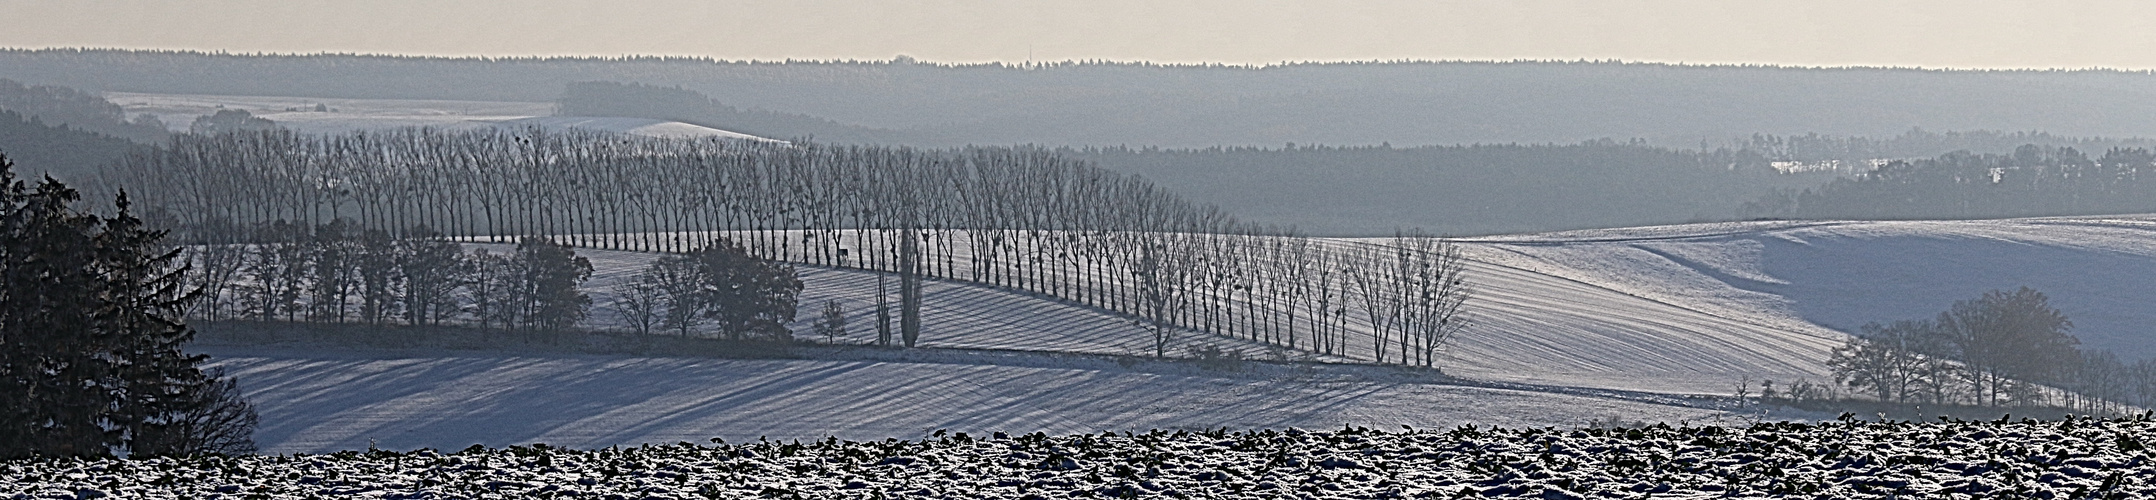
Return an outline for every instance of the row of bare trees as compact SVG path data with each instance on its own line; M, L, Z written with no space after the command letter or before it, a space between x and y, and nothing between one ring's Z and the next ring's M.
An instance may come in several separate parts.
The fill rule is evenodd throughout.
M567 244L606 249L679 253L717 239L732 239L757 258L897 274L907 345L919 335L919 279L958 280L1023 290L1128 314L1154 333L1156 354L1166 355L1176 331L1198 331L1322 353L1401 363L1432 365L1445 340L1465 324L1461 310L1468 293L1459 251L1440 240L1413 233L1362 245L1312 240L1287 229L1240 222L1209 206L1190 203L1137 177L1122 176L1038 147L980 147L946 150L700 139L659 139L598 133L500 129L457 131L410 129L325 136L272 131L177 136L164 148L134 156L104 172L105 187L128 189L196 245L253 244L260 235L239 229L281 223L310 228L349 219L353 231L376 231L400 241L412 227L427 227L469 242L542 235Z

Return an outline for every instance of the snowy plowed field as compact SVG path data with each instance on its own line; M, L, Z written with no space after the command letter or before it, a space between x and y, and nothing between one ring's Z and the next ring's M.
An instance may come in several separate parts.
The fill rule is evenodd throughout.
M1852 422L1714 427L1599 429L1471 429L1395 432L1355 428L1321 432L1300 431L1095 433L1063 436L946 435L918 441L759 441L733 445L682 444L580 451L550 447L474 448L450 454L431 451L231 458L12 462L0 466L0 494L53 498L292 498L323 496L374 498L1448 498L1492 496L1544 498L2145 498L2156 493L2156 466L2145 443L2156 427L2146 420L1887 424Z
M935 430L1075 433L1158 429L1332 427L1348 424L1436 428L1462 425L1575 426L1615 417L1653 421L1709 421L1723 412L1671 404L1673 400L1588 394L1578 395L1440 384L1412 376L1349 368L1221 373L1192 369L1125 367L1108 360L1017 356L994 359L952 357L760 360L584 356L335 357L260 351L222 353L216 362L240 378L263 416L256 439L266 453L324 452L375 447L398 450L543 443L581 448L722 439L920 438Z
M1467 377L1660 391L1730 393L1739 377L1824 380L1826 351L1864 323L1926 318L1988 290L2028 286L2043 292L2073 321L2084 348L2108 349L2131 361L2156 356L2156 310L2147 304L2156 293L2156 221L2143 216L1960 221L1773 222L1683 225L1466 239L1486 292L1479 308L1482 327L1461 338L1450 373Z
M2156 356L2156 308L2143 307L2143 297L2156 296L2156 220L2140 217L2020 219L1987 221L1753 222L1647 227L1462 239L1477 293L1469 308L1475 326L1458 337L1442 366L1448 373L1485 380L1677 393L1729 394L1740 380L1824 380L1827 352L1864 323L1925 318L1990 289L2030 286L2041 291L2073 319L2085 346L2111 350L2130 360ZM1048 311L1035 296L955 283L932 283L927 339L949 346L1057 350L1118 354L1145 352L1150 338L1128 321ZM841 270L810 270L803 305L837 298L855 312L853 325L869 325L876 284L873 275ZM601 269L593 288L602 303L608 277L626 277L654 257L645 253L587 251ZM1257 344L1187 333L1183 342L1258 350ZM1333 246L1369 245L1378 239L1326 239ZM1368 359L1367 347L1355 347L1336 359ZM1368 324L1351 311L1350 327L1367 332Z
M1825 382L1825 354L1861 323L1925 317L1992 288L2036 287L2073 318L2086 346L2111 349L2132 360L2156 354L2148 329L2156 310L2140 304L2156 290L2156 223L2142 217L1947 222L1760 222L1621 229L1461 240L1480 290L1472 306L1477 326L1460 335L1442 368L1473 385L1355 371L1226 373L1132 368L1098 358L1074 361L1043 353L993 358L924 355L902 359L833 355L790 360L746 360L479 352L325 352L289 346L205 345L263 408L262 445L269 452L317 452L363 448L372 440L384 449L544 443L583 447L766 436L785 439L917 437L937 427L970 432L1085 432L1163 428L1252 428L1413 425L1431 429L1458 425L1569 426L1614 416L1630 421L1704 421L1727 417L1702 400L1652 395L1729 395L1741 379ZM1150 337L1128 320L1094 309L1024 293L934 280L927 285L924 346L1126 356L1150 353ZM823 300L840 300L853 313L848 344L869 341L877 279L869 272L804 267L802 330ZM608 288L656 257L651 254L582 250L600 269L591 286L598 304L609 302ZM1205 343L1262 354L1253 343L1186 332L1171 353Z

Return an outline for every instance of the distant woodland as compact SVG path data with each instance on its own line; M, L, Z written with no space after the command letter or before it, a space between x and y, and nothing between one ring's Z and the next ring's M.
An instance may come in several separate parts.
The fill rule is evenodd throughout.
M1811 186L1832 178L1831 174L1780 175L1755 156L1726 150L1706 153L1606 141L1566 145L1487 145L1407 148L1377 147L1214 148L1194 150L1108 148L1067 151L1110 169L1140 175L1163 186L1246 217L1329 235L1379 235L1395 227L1421 227L1451 235L1465 235L1726 220L1734 216L1734 207L1774 189Z
M93 93L73 88L48 85L28 85L12 80L0 79L0 109L13 110L26 117L33 117L46 124L66 126L75 129L129 140L140 143L155 143L163 141L169 135L162 124L150 116L126 117L122 108Z
M71 181L87 180L96 173L101 166L117 161L133 150L141 146L124 139L76 129L70 126L49 124L39 117L29 117L7 108L0 108L0 152L23 163L26 177L35 178L47 174Z
M1771 217L1806 217L1787 208L1798 194L1842 177L1854 177L1896 160L1921 160L1956 151L2000 155L2027 145L2092 149L2156 146L2156 140L2066 137L2040 132L1932 132L1914 128L1890 137L1755 134L1688 145L1596 140L1570 144L1501 144L1417 147L1293 145L1276 147L1136 148L1122 146L1065 148L1059 151L1116 171L1141 175L1183 195L1251 219L1327 235L1379 235L1401 227L1422 227L1457 236ZM568 85L557 114L572 116L627 116L681 121L763 136L845 143L923 143L915 133L858 127L808 116L734 108L690 89L607 82L582 82ZM2034 209L2000 213L2031 215L2047 213ZM1858 206L1836 216L1862 213Z
M2105 139L2156 134L2124 118L2156 102L2156 77L2131 71L2011 72L1708 67L1607 63L1363 63L1244 67L1071 63L1030 66L929 64L909 60L761 63L655 58L458 59L366 56L269 56L97 50L0 50L0 79L0 97L0 145L27 164L77 178L125 148L112 138L159 144L165 132L96 97L96 91L553 101L562 115L639 117L675 120L770 137L831 143L929 146L1032 143L1130 175L1253 220L1325 235L1378 235L1403 226L1461 235L1772 217L1975 217L2148 210L2115 193L2123 186L2081 187L2090 181L2046 182L2063 171L2016 160L2020 146L2079 151L2096 158L2048 160L2063 169L2110 168L2101 151L2156 148L2150 139ZM1906 198L1898 204L1858 199L1905 191L1964 197L2013 189L2025 177L2029 192L1979 203ZM2000 168L1996 184L1949 184L1990 174Z
M1764 160L1808 165L1785 165L1785 168L1801 170L1821 168L1825 162L1842 162L1841 169L1851 173L1861 172L1889 160L1929 158L1953 152L2005 154L2013 152L2023 146L2067 147L2085 151L2100 151L2116 148L2156 148L2156 138L2071 137L2042 132L2006 132L1982 130L1937 132L1920 129L1912 129L1890 137L1832 136L1814 133L1802 135L1782 136L1759 134L1722 140L1703 141L1695 147L1702 150L1725 149L1748 152ZM1668 144L1673 147L1690 148L1694 145Z
M1082 148L1063 151L1113 170L1140 175L1191 198L1255 220L1331 235L1375 235L1397 227L1421 227L1456 236L1764 218L1968 218L2156 212L2156 201L2143 181L2147 153L2156 143L2147 139L2074 138L2038 133L1960 132L1938 133L1915 130L1888 138L1756 135L1694 149L1602 140L1574 144L1375 147L1298 146L1281 148ZM2091 159L2079 151L2111 151Z
M106 50L0 50L0 78L87 90L201 94L554 101L568 84L595 81L629 82L695 91L736 109L813 117L856 127L908 132L907 145L1021 144L1192 148L1302 144L1414 146L1489 143L1572 143L1603 138L1644 138L1661 145L1696 146L1698 142L1752 134L1887 137L1918 127L1929 130L2041 130L2068 136L2156 136L2156 125L2140 117L2156 115L2156 75L2118 71L1950 71L1862 68L1838 69L1583 62L1478 62L1318 63L1260 67L1202 66L1093 62L1028 65L942 65L902 58L886 61L738 62L672 58L469 59L348 55L276 56Z
M1936 158L1892 161L1853 177L1836 179L1820 187L1802 190L1782 190L1745 205L1745 212L1759 216L1812 219L1959 219L2156 212L2156 154L2145 148L2113 148L2094 158L2074 148L2031 145L2022 146L2009 154L1950 153Z
M17 172L33 180L45 174L76 182L86 181L102 166L116 161L139 145L162 142L169 134L151 118L130 121L119 107L94 94L71 88L45 85L26 85L12 80L0 79L0 151L24 164Z

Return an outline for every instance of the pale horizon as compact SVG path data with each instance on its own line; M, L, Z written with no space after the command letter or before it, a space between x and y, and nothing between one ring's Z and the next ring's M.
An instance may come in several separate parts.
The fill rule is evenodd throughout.
M1325 3L1301 1L1089 2L1007 2L687 1L601 2L570 0L506 2L138 1L0 0L0 10L30 21L0 32L0 47L170 50L256 54L347 54L456 57L688 57L735 61L836 60L881 61L903 55L927 62L953 64L1100 61L1257 66L1319 62L1410 61L1612 61L1674 64L1949 69L2156 69L2156 35L2140 21L2156 17L2156 4L2117 1L2077 2L2070 8L2034 1L1769 2L1661 1L1614 3L1574 0Z

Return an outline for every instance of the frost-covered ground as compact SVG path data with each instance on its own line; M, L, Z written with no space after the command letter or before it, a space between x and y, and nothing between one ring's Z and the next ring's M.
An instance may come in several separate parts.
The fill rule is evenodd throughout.
M452 129L506 126L605 131L657 137L717 137L761 139L750 135L679 122L636 118L608 117L555 117L553 103L537 102L368 99L255 96L191 95L108 92L103 97L121 107L130 116L148 114L158 117L170 130L186 131L195 118L226 109L243 110L297 132L327 134L406 127L430 127Z
M875 350L808 352L805 359L713 359L611 355L436 353L352 350L326 354L319 350L252 346L211 346L214 363L237 377L262 416L256 440L269 453L320 453L354 449L455 448L540 443L581 448L707 440L812 439L833 436L849 439L918 438L936 429L984 433L1143 431L1151 429L1336 427L1344 424L1438 428L1461 425L1572 426L1610 419L1681 422L1732 418L1710 407L1718 402L1630 394L1566 393L1460 385L1389 368L1320 365L1299 367L1249 366L1242 372L1216 372L1180 365L1016 353L963 355Z
M1564 261L1517 262L1481 243L1468 243L1471 278L1477 289L1471 312L1475 325L1461 335L1439 364L1448 372L1483 380L1657 392L1724 395L1733 392L1741 380L1823 380L1827 351L1842 342L1843 334L1801 321L1758 315L1728 315L1687 303L1658 299L1647 286L1596 283L1538 268L1578 264ZM1150 352L1150 335L1126 318L1025 293L959 282L932 282L924 301L926 337L932 346L1134 354ZM814 310L826 300L838 300L849 309L856 332L870 328L877 284L874 272L804 267L803 314L793 327L806 332ZM599 305L612 302L612 283L631 277L657 256L649 253L580 249L598 269L588 288ZM1213 344L1253 354L1265 352L1263 345L1225 336L1183 331L1176 342L1183 346ZM1318 357L1330 360L1369 360L1369 325L1359 312L1350 312L1349 328L1361 332L1343 355ZM599 311L591 324L619 324L610 311ZM1339 246L1362 244L1368 240L1328 239L1324 243ZM1588 272L1625 273L1621 268L1606 265ZM963 267L968 255L960 247L954 259ZM493 251L508 251L509 245L486 244Z
M1821 349L1820 340L1840 341L1836 331L1853 331L1864 323L1927 318L1987 290L2028 286L2043 292L2072 320L2084 348L2110 349L2128 360L2156 357L2156 309L2145 305L2156 292L2156 220L2144 215L1968 221L1865 221L1728 223L1600 230L1470 239L1467 245L1477 260L1562 279L1686 311L1757 326L1713 334L1741 347L1770 344L1756 332L1778 332L1803 351ZM1463 338L1463 343L1514 336L1541 336L1541 330L1505 328ZM1817 356L1804 359L1816 369Z
M827 435L863 439L918 437L926 429L1074 432L1160 428L1327 426L1575 425L1595 418L1679 422L1729 418L1712 407L1673 395L1729 395L1741 379L1826 382L1823 359L1845 329L1867 321L1925 317L1987 289L2029 285L2044 291L2073 318L2085 343L2135 357L2150 355L2146 324L2156 324L2156 311L2132 302L2156 294L2153 222L2138 217L1949 222L1769 222L1655 227L1464 240L1477 274L1476 327L1459 337L1442 369L1467 383L1375 376L1367 372L1232 374L1125 367L1096 357L1074 362L1051 352L1133 357L1150 353L1150 336L1131 322L1103 311L1020 292L954 282L927 283L924 347L1029 351L999 358L910 354L911 358L818 354L805 359L743 360L475 351L337 351L293 346L206 346L264 408L263 444L274 452L315 452L363 448L370 438L393 449L530 443L595 446L765 435L809 439ZM840 300L851 313L849 344L871 341L876 278L871 272L805 267L801 333L823 300ZM580 249L599 270L591 285L605 323L610 284L634 275L654 254ZM1184 332L1170 354L1210 343L1265 358L1264 349L1247 341Z
M287 498L322 496L374 498L1281 498L1445 498L1482 496L1552 498L2143 498L2156 494L2156 464L2146 446L2156 426L2145 420L2026 422L1760 424L1748 427L1656 427L1605 429L1462 429L1394 432L1350 427L1332 431L1166 432L1041 435L945 434L918 441L754 441L737 444L678 444L580 451L552 447L474 448L447 454L431 450L175 460L20 461L0 464L0 494L54 498Z
M2030 286L2044 292L2072 319L2085 347L2113 350L2130 361L2155 356L2156 308L2144 307L2142 297L2156 296L2156 222L2143 216L1972 221L1754 222L1647 227L1461 239L1477 291L1469 310L1475 325L1457 337L1442 365L1448 373L1483 380L1693 394L1730 394L1741 380L1827 381L1827 353L1864 323L1926 318L1987 290ZM1125 324L1077 339L1042 342L1029 335L997 336L994 329L969 330L969 320L939 320L928 327L988 332L966 342L966 347L1005 348L1000 342L1029 341L1028 349L1130 352L1144 332ZM839 298L861 312L873 299L873 275L836 279L852 271L818 271L833 273L824 286L812 280L808 295ZM609 258L616 273L629 273L650 257ZM929 307L966 307L967 299L930 297ZM1095 323L1050 321L1059 328L1094 328ZM1000 313L986 306L979 318L1038 316ZM1327 239L1333 245L1369 244L1370 239ZM1360 346L1346 353L1349 359L1367 359ZM969 285L939 284L940 289L986 289ZM1032 296L1005 294L1006 299L1025 304ZM1350 328L1369 330L1357 312ZM1112 341L1125 346L1103 349L1090 343Z
M540 443L584 447L764 437L791 439L918 437L932 429L1063 433L1164 428L1256 428L1413 425L1434 428L1460 425L1567 426L1608 419L1681 422L1729 418L1710 403L1592 391L1552 392L1530 387L1477 387L1424 376L1395 376L1396 369L1318 365L1285 371L1254 364L1243 373L1124 365L1099 357L1056 356L1055 352L1118 356L1150 355L1151 336L1128 320L1102 311L1021 292L932 280L925 285L923 347L1030 351L990 357L922 351L804 349L805 359L740 360L526 352L371 349L314 345L215 343L197 346L242 383L264 417L257 439L268 453L317 453L377 446L387 449ZM840 343L871 342L876 279L873 273L804 267L803 315L794 328L806 334L811 311L827 300L840 300L850 312L850 332ZM596 323L611 324L610 288L656 258L656 254L579 249L598 269L589 287L599 304ZM1238 339L1184 332L1169 352L1185 356L1193 346L1214 345L1263 358L1266 349ZM507 245L475 245L506 252Z

